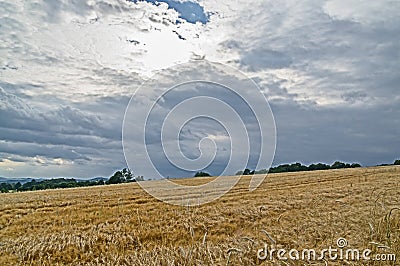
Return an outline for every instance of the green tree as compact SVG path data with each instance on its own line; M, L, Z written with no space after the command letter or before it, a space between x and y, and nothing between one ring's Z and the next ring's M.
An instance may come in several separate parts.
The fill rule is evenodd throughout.
M330 166L326 164L320 163L316 163L318 164L313 164L309 165L308 169L309 171L320 170L325 170L330 169Z
M126 168L125 167L122 171L123 176L126 182L130 182L134 181L133 176L133 175L130 170L131 169Z
M252 175L256 172L253 170L253 171L247 168L243 171L243 175Z
M12 185L8 183L1 183L0 186L0 192L5 193L10 192L8 191L12 190Z
M332 169L336 169L345 168L346 166L346 164L342 162L337 161L333 163L331 167Z
M400 165L400 158L399 160L395 160L394 165Z
M20 190L18 189L22 186L20 182L17 182L14 186L15 191L16 190Z
M194 176L195 177L210 177L211 175L209 173L201 171L197 172L196 172Z
M120 171L116 171L118 172L115 172L113 176L111 176L107 182L107 184L116 184L123 183L125 180L125 178L122 172Z

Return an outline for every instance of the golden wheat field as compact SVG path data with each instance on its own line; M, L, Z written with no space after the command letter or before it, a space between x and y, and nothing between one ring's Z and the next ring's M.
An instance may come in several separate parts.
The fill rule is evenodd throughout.
M205 205L180 207L166 204L151 197L135 183L95 187L0 194L0 265L226 265L400 265L400 166L377 167L308 172L269 174L261 186L253 192L248 191L249 177L243 177L234 189L218 200ZM267 245L279 249L312 249L321 250L330 246L337 247L338 238L345 238L350 248L371 249L373 254L395 254L397 261L377 261L331 260L327 258L316 261L265 259L258 258L257 253ZM192 179L176 181L188 184L205 183L207 179Z

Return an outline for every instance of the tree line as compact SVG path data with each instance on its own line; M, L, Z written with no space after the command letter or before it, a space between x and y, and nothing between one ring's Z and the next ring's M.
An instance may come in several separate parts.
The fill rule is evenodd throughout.
M275 167L271 167L269 170L265 169L258 170L258 171L254 170L246 169L242 171L238 171L235 175L245 175L262 174L271 173L294 172L304 171L327 170L334 169L353 168L357 168L362 166L358 163L352 163L352 164L340 162L341 161L337 161L332 164L332 165L325 164L323 163L311 164L308 166L300 164L302 163L284 164Z
M50 189L65 188L84 187L102 185L116 184L140 181L144 180L143 176L137 176L136 178L128 168L125 168L120 171L116 171L108 180L98 179L100 180L87 180L83 181L72 178L61 178L47 179L40 181L33 179L31 181L21 184L21 182L13 183L8 183L4 182L0 183L0 192L4 193L16 191L29 191ZM323 170L361 167L361 165L357 163L350 164L337 161L330 165L321 163L313 164L307 166L300 163L284 164L268 169L254 170L246 169L237 172L236 175L248 175L259 174L274 173L291 172L306 171ZM202 177L211 176L208 172L200 171L193 176L198 177ZM400 159L394 161L393 165L400 165ZM389 165L388 163L383 165Z
M21 182L13 183L0 183L0 192L4 193L14 191L30 191L50 189L65 188L84 187L102 185L116 184L133 182L140 181L144 180L143 176L134 177L132 173L128 168L124 168L124 169L120 171L116 171L108 180L98 179L100 180L87 180L83 181L72 178L62 178L46 179L41 181L37 181L34 179L28 182L21 184Z
M238 171L235 175L249 175L258 174L275 173L290 172L307 171L324 170L337 169L350 168L354 168L363 167L358 163L352 163L352 164L340 162L341 161L337 161L330 165L322 163L312 164L308 166L300 164L302 163L284 164L275 167L271 167L269 170L265 169L258 170L258 171L254 170L246 169L242 171ZM395 160L393 164L383 164L378 166L396 165L400 165L400 160Z
M352 164L340 162L341 161L337 161L330 165L322 163L310 164L309 166L303 165L300 163L287 164L283 164L278 166L269 168L270 169L252 170L247 168L241 171L237 171L235 175L247 175L260 174L273 173L292 172L307 171L324 170L337 169L350 168L354 168L363 167L358 163L352 163ZM206 172L201 171L195 173L194 177L201 177L212 176ZM400 160L396 160L392 165L400 165ZM377 166L387 166L392 164L383 164Z
M337 161L330 165L321 163L313 164L307 166L300 163L287 164L283 164L278 166L269 168L270 169L252 170L247 168L241 171L237 171L235 175L245 175L262 174L271 173L294 172L303 171L326 170L332 169L351 168L356 168L362 166L358 163L354 163L350 164ZM209 173L202 171L195 173L194 177L204 177L211 176ZM394 164L400 164L400 160L396 160Z

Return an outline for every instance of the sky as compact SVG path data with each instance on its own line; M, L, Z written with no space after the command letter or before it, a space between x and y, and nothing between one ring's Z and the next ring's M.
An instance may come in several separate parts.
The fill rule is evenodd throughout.
M141 85L148 84L142 92L144 97L157 96L158 89L151 86L160 72L168 79L181 75L173 66L190 62L210 62L231 67L253 80L268 102L273 114L276 128L276 148L272 164L299 162L306 164L317 162L332 163L337 160L360 163L365 166L392 162L400 157L400 15L400 0L367 1L347 0L262 1L258 0L221 1L211 0L186 1L58 0L36 0L20 1L2 0L0 4L0 176L13 177L80 177L110 176L113 172L126 166L122 138L124 115L131 98ZM228 135L220 124L203 119L199 119L182 131L182 151L188 157L194 159L200 156L198 142L206 136L222 146L216 149L217 158L205 170L218 175L229 157L225 154ZM221 91L217 88L197 86L182 90L172 98L171 102L193 95L193 91L203 94L218 95ZM134 174L152 178L151 173L141 166L147 155L138 149L130 166ZM155 156L153 162L168 176L186 175ZM257 156L257 138L251 138L253 148L248 166L263 168L268 166L270 162L256 164L252 158ZM191 74L197 71L194 63L184 70ZM162 121L161 113L155 112L154 121ZM249 126L249 135L256 134L258 129ZM224 73L231 78L241 80L236 74ZM148 131L157 132L159 123ZM132 139L139 145L143 139ZM255 92L249 88L247 94Z

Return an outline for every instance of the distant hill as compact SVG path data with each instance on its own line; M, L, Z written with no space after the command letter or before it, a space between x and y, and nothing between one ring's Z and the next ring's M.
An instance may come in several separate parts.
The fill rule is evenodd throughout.
M94 177L96 178L92 178L87 180L81 179L77 179L77 181L106 181L109 179L105 177Z
M32 180L33 179L37 180L35 181L41 181L45 179L41 178L14 178L0 177L0 183L8 183L13 184L11 183L16 183L20 182L22 184L26 183Z
M14 178L0 177L0 183L14 184L19 182L22 184L24 184L31 181L33 179L38 182L45 180L54 179L56 178L32 178L30 177ZM108 179L109 178L101 177L94 177L96 178L84 179L78 179L74 178L77 182L90 181L107 181Z

